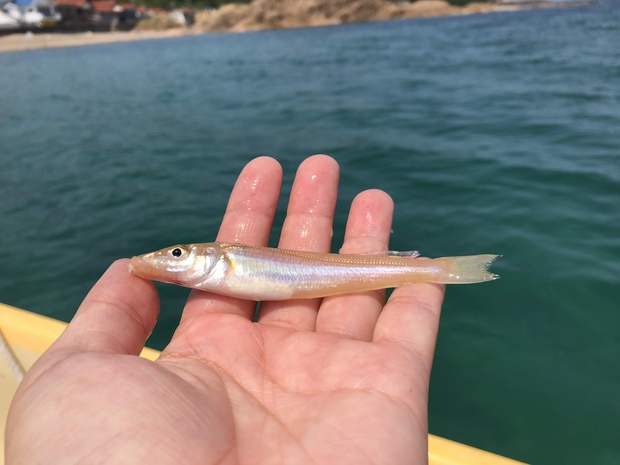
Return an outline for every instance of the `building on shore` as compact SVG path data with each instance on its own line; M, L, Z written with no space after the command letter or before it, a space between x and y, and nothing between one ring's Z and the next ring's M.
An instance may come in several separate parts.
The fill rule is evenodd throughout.
M62 20L55 29L65 31L101 31L130 30L137 24L144 14L143 10L135 5L130 3L118 3L114 0L55 0L56 7L62 16Z

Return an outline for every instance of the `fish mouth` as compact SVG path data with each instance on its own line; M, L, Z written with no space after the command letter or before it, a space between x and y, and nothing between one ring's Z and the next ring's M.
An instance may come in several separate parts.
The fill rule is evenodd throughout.
M132 257L129 264L128 265L128 270L131 274L135 274L137 262L137 257Z
M153 260L151 254L132 257L128 266L129 272L133 275L144 279L168 283L182 284L178 277L178 274L168 271L159 263Z
M141 256L136 256L131 258L128 268L130 273L136 276L147 279L152 279L155 277L156 271L153 267L146 263Z

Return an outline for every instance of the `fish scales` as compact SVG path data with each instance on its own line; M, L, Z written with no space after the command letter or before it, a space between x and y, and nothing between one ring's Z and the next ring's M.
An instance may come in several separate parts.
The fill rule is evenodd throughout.
M329 254L266 248L242 247L230 245L225 252L232 266L228 279L235 280L237 289L243 285L242 281L249 280L255 285L265 288L282 290L282 298L305 298L345 293L349 289L354 292L392 287L418 281L431 279L441 271L436 261L424 260L415 260L411 258L353 254ZM275 297L272 292L271 299Z

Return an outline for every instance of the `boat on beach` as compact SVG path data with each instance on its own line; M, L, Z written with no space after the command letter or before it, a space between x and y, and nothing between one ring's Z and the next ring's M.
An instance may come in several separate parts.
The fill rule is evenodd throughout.
M7 0L0 0L0 32L13 32L18 31L22 28L21 15L17 6L11 2Z
M22 371L26 371L47 348L55 341L65 328L67 324L63 322L0 303L0 363L0 453L0 465L4 465L4 430L9 407L13 396L18 386ZM429 434L429 465L518 465L523 463L488 452ZM160 352L146 347L141 353L142 357L152 360L156 360Z
M56 10L54 4L51 0L0 0L0 32L18 32L34 30L54 26L60 22L62 17Z
M13 32L19 30L21 26L20 22L16 19L11 16L6 12L0 9L0 32Z

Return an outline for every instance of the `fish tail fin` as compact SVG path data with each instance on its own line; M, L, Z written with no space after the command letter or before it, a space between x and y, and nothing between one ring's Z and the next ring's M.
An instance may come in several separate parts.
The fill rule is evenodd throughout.
M478 255L454 257L445 257L440 260L445 260L445 267L439 276L437 282L448 284L465 284L476 283L494 280L500 278L496 274L489 272L490 265L502 255L485 254L483 255Z

